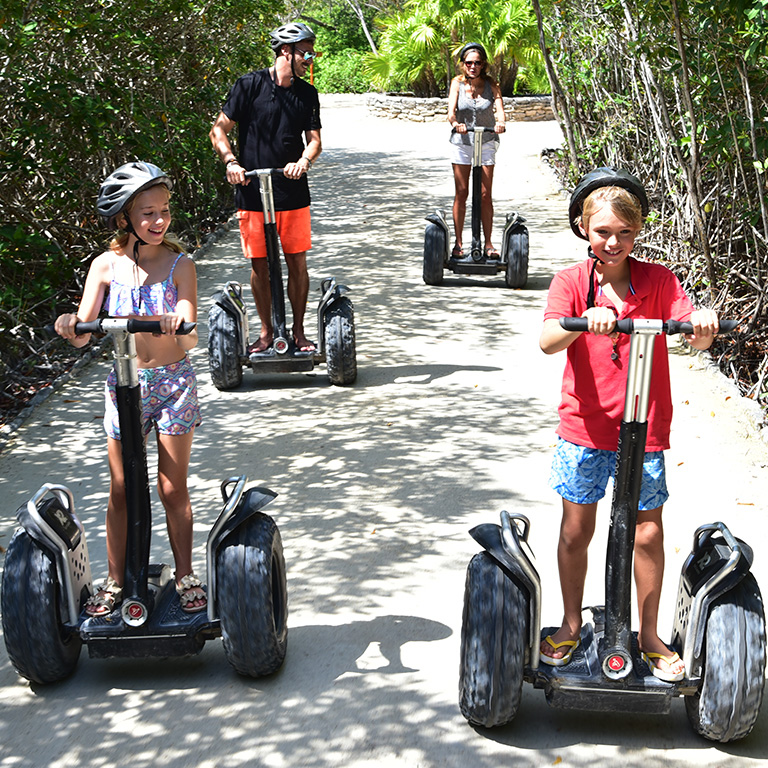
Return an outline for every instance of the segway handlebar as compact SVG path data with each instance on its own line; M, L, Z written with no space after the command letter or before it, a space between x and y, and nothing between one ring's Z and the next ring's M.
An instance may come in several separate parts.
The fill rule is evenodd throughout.
M102 334L112 332L145 333L162 334L160 320L143 320L132 318L100 318L89 322L78 322L75 326L75 333L80 336L89 333ZM183 322L176 331L176 335L185 335L191 333L196 327L197 323ZM44 328L50 335L56 335L55 325L49 325Z
M479 126L475 127L477 128L467 128L467 135L473 134L475 130L479 130L481 129L483 133L495 133L495 127ZM456 127L452 127L451 132L452 134L458 132Z
M693 334L693 327L691 323L674 320L668 320L664 321L621 319L616 322L614 331L625 334L631 334L643 327L648 328L651 322L658 327L656 332L668 335L685 334ZM581 317L566 317L559 320L561 327L565 330L573 332L588 332L588 319ZM719 324L719 333L726 333L732 331L739 325L739 321L720 319Z
M283 168L262 168L260 169L255 169L245 172L245 177L254 177L260 174L270 173L273 174L283 174L285 169Z

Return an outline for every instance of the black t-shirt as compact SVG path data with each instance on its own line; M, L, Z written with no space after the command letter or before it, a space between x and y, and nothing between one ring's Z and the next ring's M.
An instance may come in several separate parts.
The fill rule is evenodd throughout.
M288 89L275 84L268 69L262 69L239 78L233 86L222 109L225 115L238 124L239 162L247 170L259 168L279 168L290 162L298 161L305 147L304 138L305 131L321 129L318 92L313 86L297 77ZM306 173L298 180L291 180L279 175L273 177L273 187L276 210L293 210L303 208L311 203ZM248 186L237 185L235 189L235 201L237 209L262 211L258 180L253 178Z

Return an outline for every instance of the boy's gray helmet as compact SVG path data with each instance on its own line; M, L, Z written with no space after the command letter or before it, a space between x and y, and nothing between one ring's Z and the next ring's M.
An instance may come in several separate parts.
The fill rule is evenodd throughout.
M172 188L172 183L170 179L160 168L153 164L145 162L132 162L121 166L108 176L100 186L97 198L97 211L105 220L109 227L116 227L116 216L121 213L133 197L140 192L159 184L165 185L170 192Z
M600 167L584 175L580 180L572 193L569 205L569 219L572 230L577 236L583 239L588 239L580 230L577 222L582 213L583 205L587 197L595 190L602 187L618 186L625 189L638 198L643 216L647 216L649 209L649 204L646 192L641 182L626 170L607 167Z
M309 26L301 22L293 22L283 25L269 33L272 50L277 53L281 46L286 44L291 45L306 40L315 41L316 35Z

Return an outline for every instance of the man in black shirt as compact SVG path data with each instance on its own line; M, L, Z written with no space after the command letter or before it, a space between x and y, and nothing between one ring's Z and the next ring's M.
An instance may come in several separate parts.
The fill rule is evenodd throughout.
M293 337L299 350L310 351L315 347L306 337L303 325L309 287L305 253L311 247L310 196L306 173L322 150L320 132L319 99L317 90L302 79L314 57L314 32L304 23L288 23L270 33L271 43L276 59L273 67L250 73L237 80L209 134L215 151L226 166L227 180L235 186L235 199L244 255L252 261L251 286L261 322L260 338L250 351L264 351L272 345L271 293L269 283L261 201L258 186L245 177L245 171L257 168L284 168L284 177L275 177L273 183L278 233L288 269L288 295L293 311ZM236 124L238 128L239 157L234 153L228 136Z

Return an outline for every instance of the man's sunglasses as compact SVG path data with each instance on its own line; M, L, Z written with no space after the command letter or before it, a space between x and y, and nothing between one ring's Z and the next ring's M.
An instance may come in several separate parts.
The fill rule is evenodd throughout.
M303 57L304 61L311 61L318 56L317 52L296 50L296 53L300 54Z

